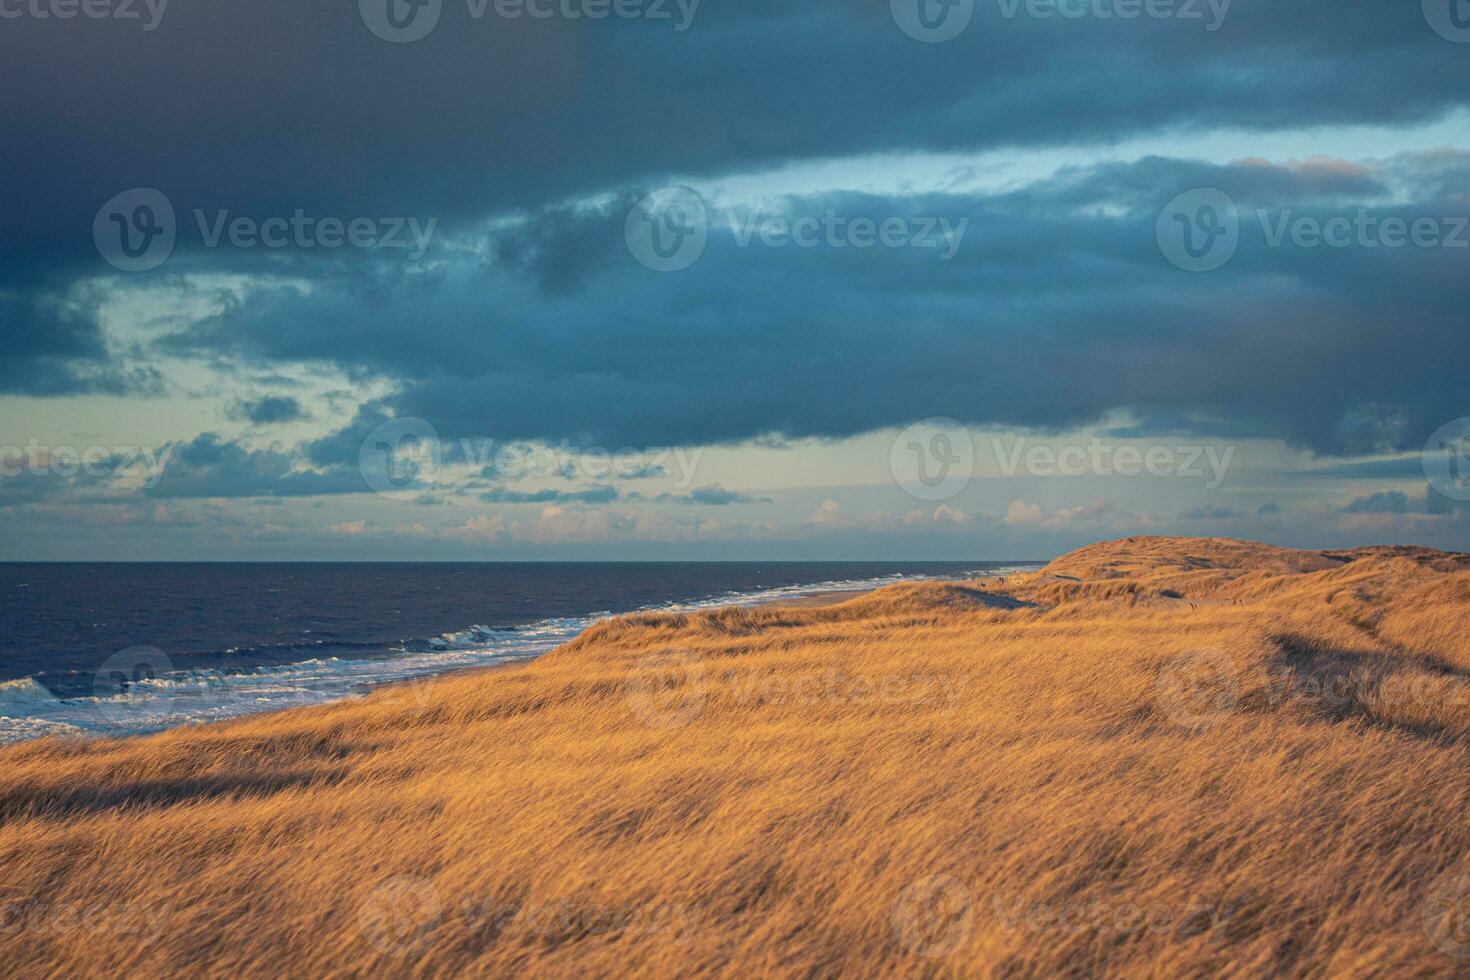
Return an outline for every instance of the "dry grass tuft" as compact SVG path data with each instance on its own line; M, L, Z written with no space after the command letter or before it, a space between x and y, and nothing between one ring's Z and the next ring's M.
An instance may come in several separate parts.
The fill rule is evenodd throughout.
M1035 575L994 582L899 586L823 609L745 609L613 619L533 664L384 690L364 700L119 742L37 742L0 752L0 941L10 975L213 974L866 975L1447 976L1470 969L1470 650L1470 559L1417 548L1301 553L1240 542L1141 538L1084 548Z

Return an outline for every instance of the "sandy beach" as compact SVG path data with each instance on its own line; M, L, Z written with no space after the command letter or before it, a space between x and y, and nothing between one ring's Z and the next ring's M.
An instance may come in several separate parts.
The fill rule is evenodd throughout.
M768 608L802 609L817 608L838 604L871 593L872 590L854 589L856 590L831 590L797 598L777 600L761 604Z

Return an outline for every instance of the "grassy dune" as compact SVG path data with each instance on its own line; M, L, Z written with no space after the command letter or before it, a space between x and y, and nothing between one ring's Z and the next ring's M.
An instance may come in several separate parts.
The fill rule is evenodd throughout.
M1302 553L1239 542L1141 538L1088 547L1035 574L994 582L897 586L827 608L743 609L613 619L533 664L384 690L364 700L118 742L41 741L0 752L0 953L6 974L233 974L854 975L1448 976L1470 970L1470 559L1416 548Z

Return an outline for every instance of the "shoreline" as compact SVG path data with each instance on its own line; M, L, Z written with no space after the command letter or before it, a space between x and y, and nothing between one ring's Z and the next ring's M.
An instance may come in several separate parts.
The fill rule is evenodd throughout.
M141 701L118 708L89 698L56 697L43 687L31 707L0 717L0 749L50 737L95 741L130 739L290 711L326 708L364 698L384 689L418 687L478 671L495 671L536 661L610 619L667 612L687 614L737 608L813 609L843 603L899 581L913 583L951 581L941 575L871 581L852 588L821 588L825 583L810 583L817 591L765 597L730 595L678 602L674 608L650 608L585 618L576 632L539 638L533 633L507 643L505 649L472 644L386 652L368 657L315 658L254 671L226 673L212 671L148 672L164 682L144 687ZM413 662L443 657L444 665L421 662L417 671ZM523 626L497 631L511 636ZM267 690L265 697L256 697L255 688ZM526 625L533 627L548 621L534 620ZM288 689L300 686L299 698ZM790 585L788 592L804 588Z
M826 590L808 595L786 599L775 599L752 604L747 608L774 608L795 609L818 608L837 604L876 592L876 588L866 589ZM728 607L715 607L716 609L731 608L740 608L739 603ZM929 579L917 579L913 581L938 581Z
M449 669L438 673L428 673L417 677L387 681L372 685L361 697L380 691L413 686L452 677L466 677L481 673L488 674L534 663L568 643L574 642L589 630L617 619L654 614L718 613L733 609L806 610L830 607L875 593L889 586L878 586L870 588L825 590L808 595L790 598L775 598L749 603L734 602L691 610L649 610L615 614L593 620L584 630L551 650L509 658L497 663ZM961 579L915 578L903 582L921 584L969 582L985 582L993 579ZM341 701L330 701L319 704L279 710L306 710L313 707L328 707ZM256 716L272 713L264 710Z

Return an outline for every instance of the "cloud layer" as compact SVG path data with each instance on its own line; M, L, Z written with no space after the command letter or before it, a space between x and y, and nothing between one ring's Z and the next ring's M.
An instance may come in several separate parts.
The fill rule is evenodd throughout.
M417 43L389 44L371 31L354 3L183 1L151 7L154 23L24 16L0 30L1 178L15 191L0 219L0 397L82 407L90 397L148 405L195 428L170 435L167 471L147 484L26 473L0 482L0 507L59 506L125 489L149 502L109 514L176 525L193 501L346 498L365 492L358 456L369 433L393 417L425 418L445 440L523 441L607 450L834 442L940 415L977 427L1051 434L1127 419L1114 435L1270 441L1326 458L1311 520L1385 531L1464 511L1451 500L1380 483L1417 481L1424 440L1470 405L1462 354L1470 275L1470 132L1441 150L1364 143L1355 153L1269 160L1252 148L1274 133L1308 144L1362 125L1391 136L1470 117L1470 49L1435 32L1420 3L1247 0L1194 5L1204 18L1104 16L1113 3L1062 4L1078 16L1037 16L1035 3L978 0L968 29L945 44L919 44L900 29L887 0L703 0L654 19L483 16L467 0L444 0L438 26ZM1174 501L1161 505L1020 499L865 517L826 492L795 500L722 477L665 489L624 485L663 472L649 460L637 476L521 485L486 467L417 501L545 509L521 537L645 533L673 538L776 534L746 511L788 506L805 533L1099 533L1146 518L1227 531L1277 522L1305 507L1272 499ZM172 253L157 267L129 274L104 261L94 235L101 204L132 188L157 188L174 212ZM679 271L657 272L634 239L646 194L693 194L701 252ZM1168 235L1218 236L1199 193L1222 194L1237 222L1227 257L1202 272ZM223 231L234 220L294 229L278 248ZM388 524L334 511L336 536L359 539ZM1142 139L1205 148L1201 153L1114 154ZM191 406L209 397L221 406L201 422ZM258 385L288 374L321 384ZM639 507L685 515L651 522ZM395 227L413 247L386 245ZM358 220L373 241L351 241Z

